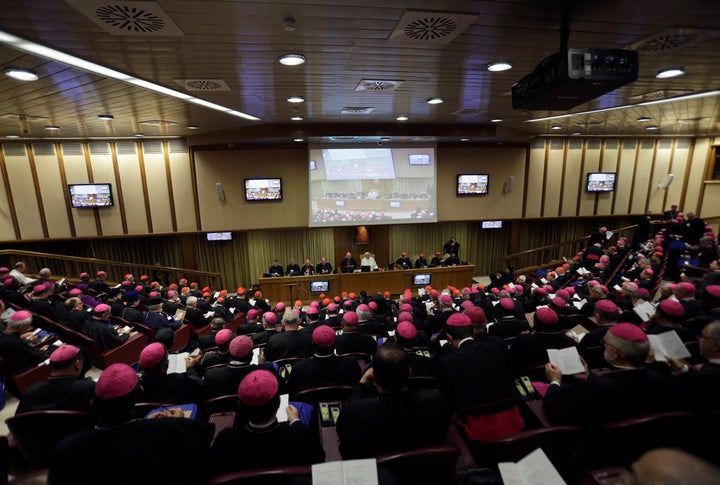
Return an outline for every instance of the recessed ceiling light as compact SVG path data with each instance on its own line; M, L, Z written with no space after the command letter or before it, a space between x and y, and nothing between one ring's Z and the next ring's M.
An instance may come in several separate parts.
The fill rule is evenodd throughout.
M291 96L287 98L287 101L291 103L300 103L304 102L304 98L301 96Z
M306 58L303 54L298 54L288 53L290 54L285 54L279 57L279 62L284 65L289 66L295 66L303 64L306 62Z
M4 137L13 139L15 138L19 138L19 135L13 134L9 134Z
M101 114L102 115L98 115L98 119L103 120L110 121L114 119L114 116Z
M644 116L637 118L637 121L640 122L646 122L651 120L651 118L646 116Z
M186 128L191 130L195 130L199 129L199 126L197 125L187 125Z
M303 142L304 140L304 138L295 138L294 141L297 142Z
M503 121L503 119L501 118L494 118L490 120L493 123L499 123Z
M659 129L659 127L655 125L650 125L652 126L647 126L645 129L649 131L655 131Z
M5 75L12 78L19 80L26 81L34 81L39 79L39 76L35 73L31 71L23 69L13 68L9 68L5 70Z
M561 130L564 128L560 125L554 125L550 128L553 130Z
M511 63L507 61L495 61L497 62L492 62L487 65L487 69L492 72L499 72L509 70L513 67Z
M575 136L583 134L581 132L575 131L577 132L572 132L571 135Z
M429 98L427 101L428 104L440 104L444 102L444 99L439 97L432 97L434 98Z
M134 133L133 136L136 137L144 137L144 134L142 133Z
M469 141L469 138L460 138L461 143L462 142L466 142Z
M55 131L60 130L60 127L56 125L46 125L45 128L46 130Z
M408 119L408 117L403 115L396 117L396 120L399 121L407 121Z
M660 71L656 74L656 78L660 79L664 79L668 78L677 77L685 74L684 68L673 68L665 69Z
M303 119L303 117L301 116L295 116L291 117L291 120L294 121L302 121Z

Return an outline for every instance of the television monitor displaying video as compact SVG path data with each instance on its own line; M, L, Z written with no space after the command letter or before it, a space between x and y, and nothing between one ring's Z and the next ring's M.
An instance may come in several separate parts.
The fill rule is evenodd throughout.
M430 165L431 161L430 155L425 153L420 154L408 154L409 165Z
M329 287L329 282L327 281L311 281L310 284L310 291L313 293L320 293L327 292Z
M457 174L457 183L456 192L458 196L469 196L484 195L488 194L488 190L489 174Z
M587 192L611 192L615 190L616 176L616 172L591 172L587 174L587 183L586 188Z
M502 228L502 221L482 221L482 228L485 229Z
M282 200L282 183L281 178L269 178L265 179L255 178L249 178L244 180L245 186L245 201L252 201Z
M114 205L112 193L112 187L110 183L99 183L95 184L72 184L68 185L71 207L77 208L110 207Z
M230 232L211 232L206 234L207 240L210 241L223 241L232 240L232 233Z
M424 274L415 274L413 277L413 285L420 286L425 286L430 284L431 280L431 274L426 274L422 273Z

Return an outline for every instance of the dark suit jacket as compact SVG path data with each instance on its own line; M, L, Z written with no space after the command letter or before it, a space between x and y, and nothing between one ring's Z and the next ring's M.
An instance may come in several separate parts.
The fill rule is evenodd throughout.
M278 333L269 338L265 350L265 357L267 362L290 357L298 357L307 358L313 356L312 335L297 331L285 332Z
M343 385L355 385L361 378L362 372L355 357L331 355L326 357L320 357L314 356L294 364L288 380L288 392L292 394L301 390L322 386Z
M355 332L346 332L336 338L336 354L359 353L374 354L377 349L377 342L368 334L357 331Z

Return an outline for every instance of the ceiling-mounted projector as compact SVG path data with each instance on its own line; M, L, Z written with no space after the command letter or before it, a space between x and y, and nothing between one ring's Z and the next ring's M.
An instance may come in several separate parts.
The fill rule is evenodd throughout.
M537 110L567 110L591 100L636 80L638 76L638 51L614 49L570 48L545 58L530 74L525 76L512 86L512 109Z

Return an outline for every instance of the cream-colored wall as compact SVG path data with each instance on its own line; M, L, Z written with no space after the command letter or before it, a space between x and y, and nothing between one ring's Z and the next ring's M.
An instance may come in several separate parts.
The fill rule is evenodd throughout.
M34 155L32 143L4 145L0 158L2 180L0 184L0 240L5 241L85 237L267 229L306 228L308 223L308 161L306 148L199 150L190 153L180 139L164 142L128 142L56 143L53 150ZM720 217L720 186L703 182L714 139L610 139L550 138L539 139L527 148L514 146L494 147L438 147L437 152L437 182L438 218L440 222L639 214L648 209L658 213L677 201L686 212L692 210L707 218ZM65 183L112 182L116 206L102 209L69 209ZM244 197L244 178L283 178L283 200L275 202L245 202ZM477 197L456 197L456 175L462 173L489 173L489 195ZM588 194L584 188L587 172L599 170L618 172L617 192L605 194ZM676 178L667 190L656 189L671 172ZM512 175L515 188L507 194L502 189ZM215 183L222 183L225 200L219 202Z

